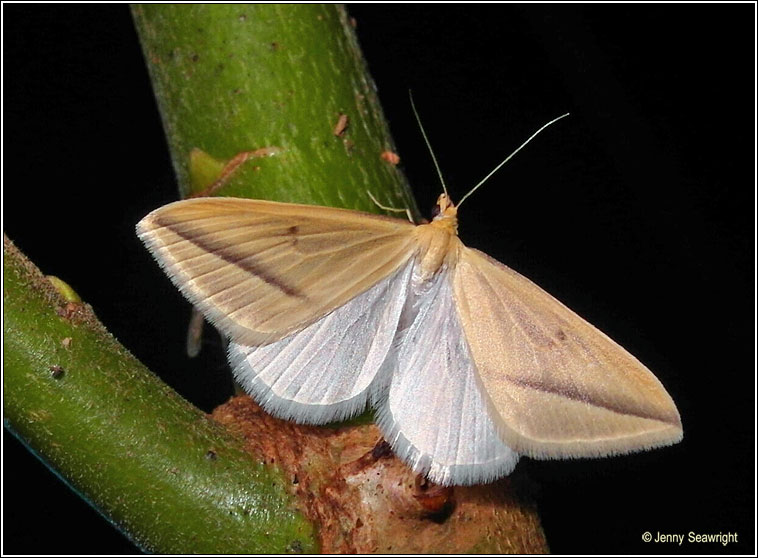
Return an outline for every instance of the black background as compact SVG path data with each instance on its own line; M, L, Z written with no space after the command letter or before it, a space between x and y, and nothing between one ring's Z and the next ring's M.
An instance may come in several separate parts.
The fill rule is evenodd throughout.
M409 107L407 92L411 88L454 198L466 191L543 123L566 111L572 115L544 132L467 202L460 215L462 239L526 275L627 348L654 371L677 403L684 425L684 442L669 448L612 459L521 463L535 483L544 527L554 553L753 553L755 509L754 224L754 5L361 5L350 8L405 169L423 211L432 206L440 187ZM133 226L148 211L176 197L176 189L157 111L127 6L5 5L4 10L4 230L44 272L59 275L72 285L122 343L186 397L207 411L227 397L231 387L214 336L198 362L184 357L183 345L188 307L134 237ZM66 487L6 432L4 438L4 551L8 553L130 553L138 550ZM644 544L644 533L738 533L738 544Z

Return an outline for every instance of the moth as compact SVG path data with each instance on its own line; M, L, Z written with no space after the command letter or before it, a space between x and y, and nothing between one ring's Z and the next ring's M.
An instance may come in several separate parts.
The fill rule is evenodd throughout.
M235 378L271 414L301 423L320 424L345 419L373 405L378 426L396 454L415 471L444 486L485 483L511 473L521 455L539 459L610 456L672 444L682 439L683 431L676 405L657 378L626 350L526 278L483 253L465 246L457 236L457 209L444 189L431 222L419 226L404 220L343 209L235 198L198 198L171 203L150 213L137 224L137 234L180 291L230 340L228 355ZM468 196L508 160L510 156L471 191Z

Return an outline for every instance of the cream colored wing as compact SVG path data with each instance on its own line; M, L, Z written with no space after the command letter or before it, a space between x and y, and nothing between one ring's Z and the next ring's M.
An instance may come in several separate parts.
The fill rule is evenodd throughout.
M584 457L624 453L675 443L682 438L681 421L674 402L654 375L622 347L521 275L476 250L461 249L453 282L455 300L465 336L473 356L495 423L505 443L521 454L539 458Z
M206 317L235 342L244 345L260 345L280 339L307 326L366 290L401 267L414 253L413 225L405 221L333 208L230 198L200 198L175 202L153 211L137 225L137 233L175 284Z
M398 347L386 366L391 372L391 384L383 393L377 411L377 422L384 436L398 456L416 472L427 475L433 482L444 485L467 485L487 482L511 472L520 457L502 442L488 413L485 399L481 392L481 386L455 311L449 268L444 268L430 281L414 281L398 331Z

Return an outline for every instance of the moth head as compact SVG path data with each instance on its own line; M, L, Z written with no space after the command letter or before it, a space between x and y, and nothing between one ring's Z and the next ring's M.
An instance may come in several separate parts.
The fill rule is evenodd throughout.
M457 208L450 198L447 193L442 193L438 198L436 204L432 210L432 217L434 221L446 219L455 219L457 216Z
M440 227L447 230L457 235L457 208L450 199L447 193L444 193L439 196L435 206L432 210L432 222L436 227Z

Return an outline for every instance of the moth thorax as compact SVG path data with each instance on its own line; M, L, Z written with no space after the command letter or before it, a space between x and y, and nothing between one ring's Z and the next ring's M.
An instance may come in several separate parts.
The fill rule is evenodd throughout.
M431 223L424 225L420 225L415 228L419 247L420 272L423 280L429 279L446 264L453 267L457 259L460 242L457 237L455 229L455 216L451 218L435 220Z

